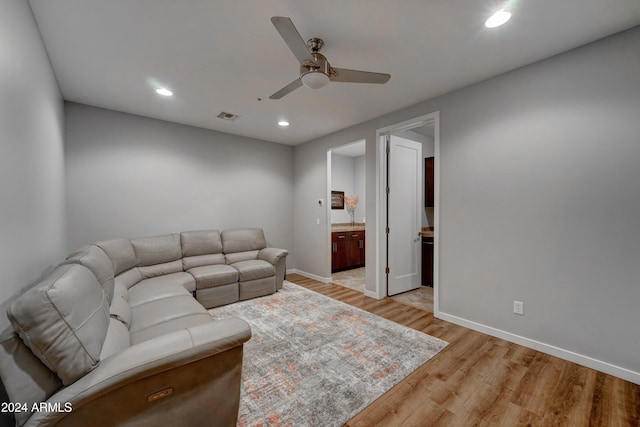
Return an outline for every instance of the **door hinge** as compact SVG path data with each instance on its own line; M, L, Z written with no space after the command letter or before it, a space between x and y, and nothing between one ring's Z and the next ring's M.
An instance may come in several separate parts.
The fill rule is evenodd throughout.
M386 267L385 272L387 274L391 273L390 272L390 268L388 267Z
M390 194L390 188L388 185L386 188L386 193L389 194Z
M390 227L386 227L385 232L387 233L385 234L390 234Z

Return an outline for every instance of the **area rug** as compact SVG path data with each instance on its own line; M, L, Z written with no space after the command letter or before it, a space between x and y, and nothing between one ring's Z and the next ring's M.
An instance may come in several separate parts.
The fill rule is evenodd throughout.
M242 318L251 325L252 337L245 345L238 426L341 426L446 346L446 342L285 281L283 289L272 295L211 309L210 313L216 320L232 316Z

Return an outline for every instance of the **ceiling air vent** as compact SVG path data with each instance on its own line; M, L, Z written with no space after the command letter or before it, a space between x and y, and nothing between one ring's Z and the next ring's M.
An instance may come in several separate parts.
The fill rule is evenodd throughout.
M231 113L225 112L220 112L217 117L224 120L233 121L239 117L240 116Z

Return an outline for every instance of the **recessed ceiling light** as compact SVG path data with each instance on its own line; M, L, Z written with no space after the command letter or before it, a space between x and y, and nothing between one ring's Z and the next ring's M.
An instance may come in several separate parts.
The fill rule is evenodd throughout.
M278 122L278 125L282 127L286 127L290 125L290 123L286 121L283 120Z
M511 13L505 9L501 9L496 12L484 23L487 28L494 28L502 25L508 21L511 17Z
M157 90L156 88L156 93L158 93L160 95L168 97L173 95L173 92L165 88L158 88Z

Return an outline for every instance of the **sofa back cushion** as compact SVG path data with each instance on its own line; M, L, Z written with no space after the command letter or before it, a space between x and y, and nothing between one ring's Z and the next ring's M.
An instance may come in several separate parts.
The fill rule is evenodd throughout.
M125 271L138 265L138 261L131 243L128 239L120 238L116 238L96 243L96 245L102 249L109 257L113 266L113 275L116 276Z
M262 228L242 228L244 229L225 230L221 234L226 261L227 264L232 264L236 262L253 259L257 259L259 250L266 247L266 242Z
M96 245L87 245L70 254L64 263L74 263L82 265L88 268L94 274L105 291L106 296L109 302L112 300L114 291L114 278L112 262L106 253Z
M183 259L182 260L183 270L186 271L192 268L208 265L225 264L224 254L222 252L222 243L219 230L199 230L197 231L189 231L180 233Z
M221 254L223 248L219 230L198 230L196 231L189 231L180 233L180 237L182 249L182 256L187 257L212 254Z
M109 305L104 291L96 278L90 270L80 264L64 264L59 266L41 282L24 293L11 304L7 314L15 330L23 341L31 350L48 368L56 373L64 385L69 385L93 369L99 361L99 357L106 335L109 322Z
M131 243L134 249L135 254L140 263L138 269L144 278L148 278L183 271L181 262L182 252L179 233L131 239Z

